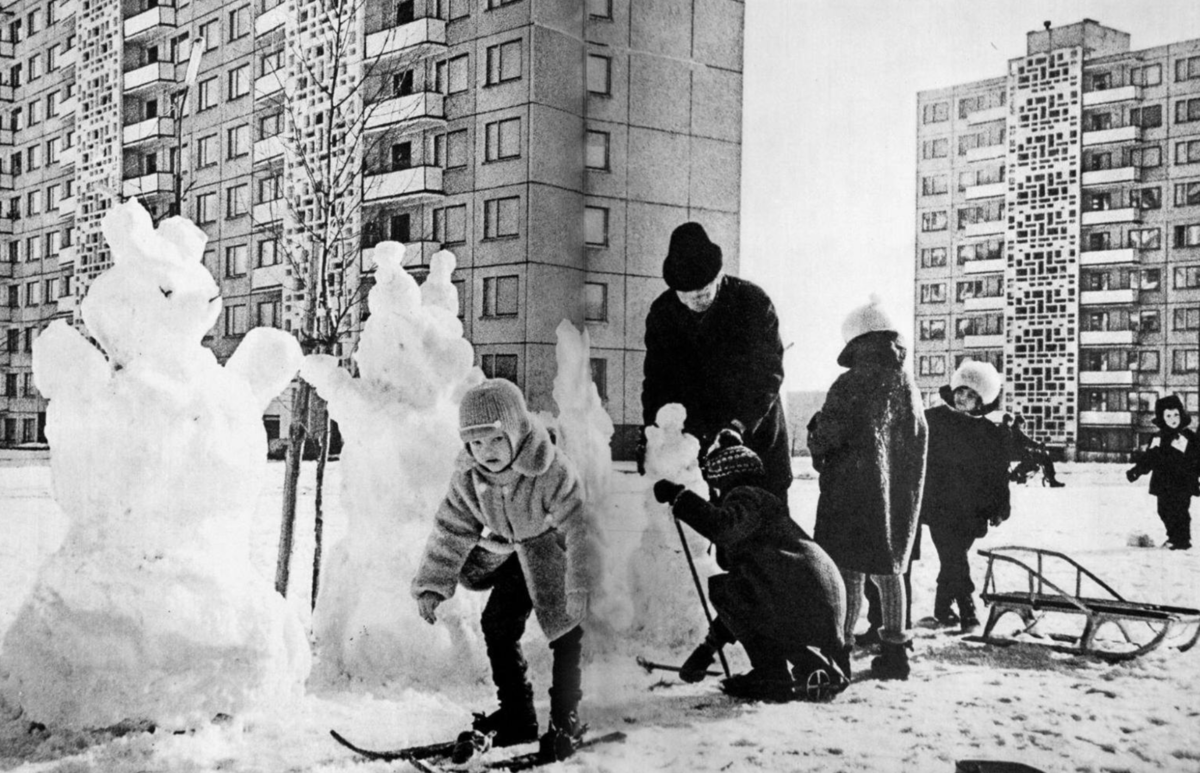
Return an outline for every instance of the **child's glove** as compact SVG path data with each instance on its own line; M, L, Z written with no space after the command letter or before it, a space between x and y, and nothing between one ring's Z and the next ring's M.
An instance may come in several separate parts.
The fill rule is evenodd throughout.
M569 591L566 597L566 610L568 618L572 620L583 620L586 615L588 606L589 596L588 591Z
M661 503L672 503L678 495L684 491L685 487L667 480L659 480L654 484L653 491L656 500Z
M425 591L420 594L417 599L419 614L428 624L435 624L437 620L436 609L444 601L439 595L430 591Z
M1136 470L1136 468L1131 468L1126 471L1126 476L1127 480L1131 483L1136 481L1140 476Z

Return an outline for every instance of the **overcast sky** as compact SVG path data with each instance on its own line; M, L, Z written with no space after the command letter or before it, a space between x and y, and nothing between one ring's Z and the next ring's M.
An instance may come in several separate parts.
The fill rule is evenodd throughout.
M1047 19L1058 27L1088 18L1131 34L1134 50L1200 37L1200 0L774 0L746 1L741 234L741 274L767 288L780 313L787 354L787 389L825 389L841 371L834 362L842 344L839 327L847 312L878 292L908 338L912 333L916 92L1005 75L1008 59L1025 55L1026 33L1041 28Z

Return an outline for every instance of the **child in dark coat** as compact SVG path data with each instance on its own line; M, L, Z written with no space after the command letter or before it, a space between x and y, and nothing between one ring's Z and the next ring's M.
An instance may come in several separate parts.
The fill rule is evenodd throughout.
M741 641L753 670L724 680L723 690L734 697L784 700L794 697L814 700L829 699L848 686L850 674L849 648L844 638L846 595L840 573L831 559L790 517L782 501L764 488L764 467L761 459L732 433L721 433L717 447L707 456L705 476L714 494L712 503L674 483L660 479L653 488L658 501L671 504L673 514L716 545L718 565L727 572L709 578L709 594L718 615L707 637L686 662L680 676L686 681L699 681L723 644Z
M1167 539L1165 546L1173 550L1190 550L1190 498L1200 495L1200 450L1195 433L1188 429L1190 417L1178 396L1169 395L1159 399L1155 406L1156 417L1154 422L1160 429L1135 466L1127 471L1127 478L1131 483L1147 472L1151 473L1149 493L1157 498L1158 514L1166 529Z

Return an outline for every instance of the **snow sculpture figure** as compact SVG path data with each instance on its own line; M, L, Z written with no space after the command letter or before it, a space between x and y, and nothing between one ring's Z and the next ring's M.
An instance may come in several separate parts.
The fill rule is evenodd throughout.
M457 315L457 292L450 279L456 261L450 252L435 253L427 279L420 287L404 267L404 245L388 241L375 246L376 282L368 297L370 312L354 355L358 378L341 369L333 356L309 355L300 373L328 403L329 415L337 421L344 443L340 458L342 478L341 502L347 517L347 532L328 554L313 623L319 662L316 680L328 684L343 682L374 692L417 685L432 687L478 679L487 671L478 622L480 594L459 594L439 611L439 624L431 627L420 620L409 590L434 515L449 485L462 444L459 435L457 406L466 390L483 378Z
M54 322L34 344L33 368L36 387L50 400L46 424L55 497L70 521L63 543L43 564L34 587L4 639L0 660L5 702L22 706L29 719L52 725L82 728L106 727L125 720L148 721L165 728L195 727L221 713L239 716L300 695L311 661L301 621L250 560L249 533L267 457L262 412L297 372L302 353L293 337L279 330L252 329L224 368L200 342L222 310L217 286L201 262L206 235L183 217L166 220L157 230L136 200L115 206L101 223L114 265L95 280L81 306L83 320L108 359L63 321Z
M641 545L633 552L630 567L630 579L634 604L633 634L642 640L676 649L704 637L707 631L707 623L681 545L678 530L662 504L656 502L648 484L645 491L644 519ZM647 445L645 481L668 480L682 485L707 500L709 492L699 467L699 440L683 431L686 410L681 404L671 403L662 407L656 415L656 426L646 428ZM707 552L708 542L690 529L685 529L684 534L701 579L718 571L714 557Z

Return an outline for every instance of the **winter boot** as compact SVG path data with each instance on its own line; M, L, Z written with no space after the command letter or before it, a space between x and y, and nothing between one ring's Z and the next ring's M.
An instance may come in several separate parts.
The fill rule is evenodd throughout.
M944 626L953 626L960 624L960 617L954 611L952 607L952 598L943 588L938 587L935 594L934 617L939 625Z
M559 761L571 757L580 744L587 729L587 725L581 722L576 711L572 710L552 717L546 733L542 735L539 741L539 757L546 762Z
M502 747L531 742L538 739L538 723L530 689L524 701L502 703L500 709L490 714L475 713L471 730L460 733L452 753L452 762L463 764L476 754L482 753L493 747Z
M875 646L880 643L879 627L875 626L870 626L867 631L854 637L854 641L855 645L863 648Z
M910 672L908 653L912 643L897 643L885 641L881 642L881 654L872 660L872 673L877 679L892 680L907 680Z
M969 595L959 596L957 603L959 608L960 629L963 634L970 634L975 632L980 628L981 624L977 616L973 598Z

